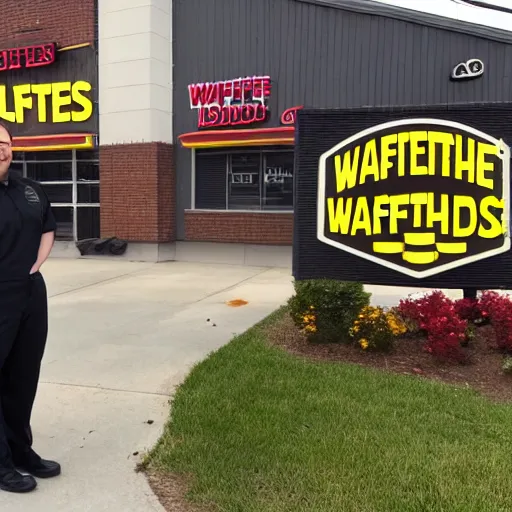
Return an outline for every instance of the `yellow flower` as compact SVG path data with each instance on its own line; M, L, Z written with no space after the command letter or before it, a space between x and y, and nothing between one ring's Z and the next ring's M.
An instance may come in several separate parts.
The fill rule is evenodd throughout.
M364 339L359 340L361 341L359 342L362 349L365 350L368 348L369 344L368 340Z

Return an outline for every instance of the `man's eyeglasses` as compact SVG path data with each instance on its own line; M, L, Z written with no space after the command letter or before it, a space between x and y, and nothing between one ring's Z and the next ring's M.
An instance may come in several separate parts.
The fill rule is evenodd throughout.
M9 141L0 141L0 149L8 148L12 147L12 143Z

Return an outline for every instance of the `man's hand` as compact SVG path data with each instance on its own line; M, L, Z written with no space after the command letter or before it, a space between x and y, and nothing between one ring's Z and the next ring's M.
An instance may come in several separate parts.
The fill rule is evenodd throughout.
M52 249L54 241L55 236L55 232L47 232L42 235L37 260L32 267L30 274L31 275L38 272L43 264L47 259Z

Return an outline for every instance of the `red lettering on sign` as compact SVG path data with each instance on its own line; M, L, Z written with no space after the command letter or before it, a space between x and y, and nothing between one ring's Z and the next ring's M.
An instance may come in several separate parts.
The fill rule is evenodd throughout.
M54 43L48 43L50 44L38 45L0 50L0 71L14 70L24 68L31 68L44 66L54 63L56 56L56 47Z
M217 105L205 107L199 109L199 128L246 125L258 122L262 122L266 120L268 113L267 107L263 105L247 104L242 105L230 105L221 107Z
M281 116L281 123L284 125L291 125L295 124L296 121L297 111L302 109L304 107L302 106L298 106L287 109L283 112Z
M266 102L271 93L271 81L269 76L255 76L251 77L239 78L220 82L192 84L188 86L190 105L191 109L198 109L198 127L245 125L265 121L268 115L268 109Z

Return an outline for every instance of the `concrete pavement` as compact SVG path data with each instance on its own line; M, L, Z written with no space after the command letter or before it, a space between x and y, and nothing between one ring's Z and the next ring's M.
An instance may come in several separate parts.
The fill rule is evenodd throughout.
M51 259L43 269L50 298L50 333L33 420L36 449L44 456L58 459L63 464L63 475L53 481L40 481L36 492L23 496L0 493L0 511L5 512L104 512L141 512L162 510L143 476L133 471L141 455L157 441L168 415L170 398L176 385L182 381L191 366L266 316L284 302L292 292L292 281L288 270L234 266L181 263L149 264L112 260L77 260ZM367 287L374 294L373 303L393 304L413 290L384 287ZM231 309L224 303L233 299L245 299L249 305Z
M290 271L249 267L177 263L150 264L108 260L69 260L51 259L43 269L50 298L50 333L33 420L35 447L43 456L57 458L63 464L63 475L55 480L41 481L35 493L22 496L0 493L0 511L5 512L87 512L141 512L162 510L143 476L133 471L141 455L157 441L168 415L168 402L175 386L181 382L191 366L267 315L284 302L292 291ZM226 301L239 298L248 301L248 305L238 308L227 307Z

